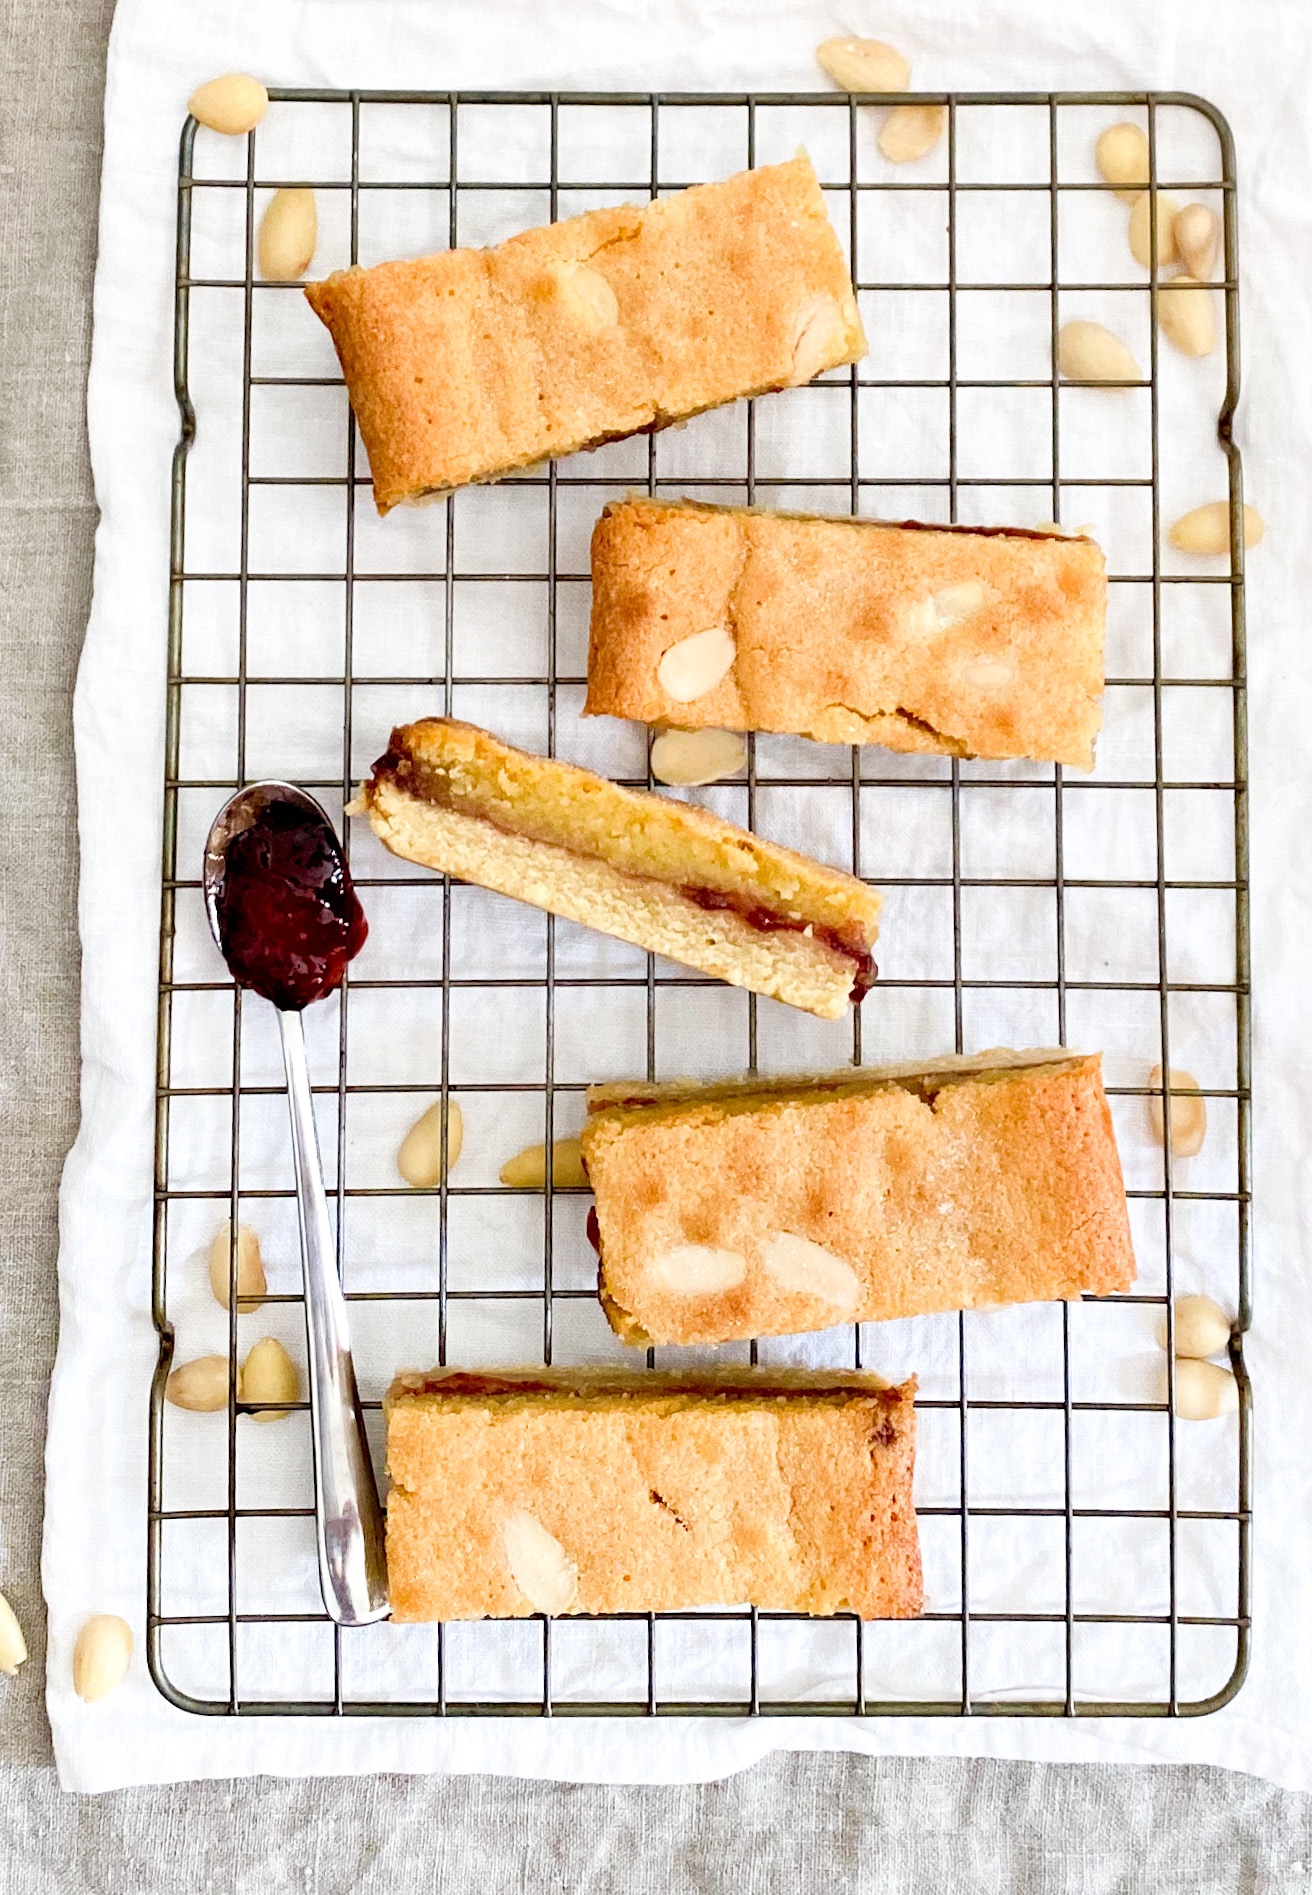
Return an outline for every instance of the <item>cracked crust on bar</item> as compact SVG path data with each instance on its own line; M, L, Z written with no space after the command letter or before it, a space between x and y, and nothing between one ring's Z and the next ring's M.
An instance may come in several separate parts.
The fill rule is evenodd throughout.
M825 1018L838 1018L871 975L870 951L877 934L880 896L862 882L730 825L695 805L624 788L570 764L527 754L460 720L433 718L397 729L361 795L361 807L384 845L399 856L531 904Z
M506 1371L443 1370L398 1376L385 1402L390 1493L386 1513L391 1616L401 1622L528 1616L536 1610L590 1613L746 1605L821 1615L852 1611L867 1619L915 1617L923 1608L923 1593L913 1487L915 1381L893 1386L862 1372L774 1371L656 1375L532 1368Z
M1002 529L985 531L823 518L635 497L606 506L592 539L593 605L585 714L621 716L664 727L790 732L833 743L877 743L894 750L1002 759L1024 757L1091 768L1101 716L1106 589L1104 554L1091 539ZM713 626L727 627L738 656L724 679L691 703L670 698L657 675L663 655L681 640Z
M630 1343L709 1343L830 1327L837 1323L1125 1291L1135 1274L1122 1174L1098 1059L1054 1049L1031 1055L998 1050L974 1058L736 1085L619 1083L591 1089L581 1153L595 1196L600 1245L599 1291L612 1328Z
M367 451L379 511L668 423L746 395L764 393L861 358L866 347L850 277L809 158L797 159L663 197L649 205L601 209L522 233L489 250L457 249L418 259L343 270L305 288L306 298L332 335Z

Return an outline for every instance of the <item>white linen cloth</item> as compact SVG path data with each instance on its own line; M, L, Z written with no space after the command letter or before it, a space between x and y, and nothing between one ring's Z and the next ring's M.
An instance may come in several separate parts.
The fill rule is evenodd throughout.
M1312 25L1295 6L1262 6L1237 41L1234 9L1221 5L923 4L875 9L709 0L695 9L600 0L558 5L267 0L121 0L111 42L89 419L100 523L95 592L75 707L82 855L84 1117L62 1192L61 1335L50 1408L44 1581L50 1616L48 1702L62 1783L77 1790L234 1773L490 1770L582 1780L693 1780L735 1771L775 1747L1223 1764L1312 1788L1312 1591L1309 1587L1308 1200L1299 1165L1309 1142L1306 967L1309 690L1303 618L1312 583L1308 538L1307 250L1312 184L1306 116ZM1180 1722L1021 1720L390 1721L196 1718L168 1706L144 1667L146 1392L157 1349L150 1319L151 1172L170 459L178 430L170 371L176 150L185 99L200 79L243 68L286 86L820 89L811 49L843 29L886 36L913 57L916 84L965 90L1175 87L1207 95L1231 118L1240 158L1245 390L1238 421L1249 496L1266 515L1268 540L1249 560L1256 1067L1257 1321L1246 1350L1257 1393L1255 1624L1252 1675L1237 1701L1213 1717ZM1163 375L1164 505L1173 512L1225 490L1208 423L1216 378L1186 385L1172 363ZM972 1393L1047 1392L1034 1378L1053 1364L1045 1310L972 1317ZM221 462L233 415L202 386L223 339L193 314L192 373L203 425L192 461L191 528L222 564ZM102 1703L83 1706L70 1689L71 1645L85 1616L114 1609L135 1626L139 1651L124 1686ZM1075 1365L1131 1399L1156 1385L1151 1311L1118 1330L1078 1332ZM951 1393L950 1330L888 1324L867 1358L889 1373L919 1372L925 1393ZM195 1298L181 1299L182 1258L210 1235L202 1215L170 1265L180 1357L225 1346L226 1322L197 1270ZM1044 1443L1031 1435L974 1453L974 1498L1042 1491ZM1187 1505L1228 1505L1231 1421L1180 1436ZM251 772L321 774L309 693L294 693L295 711L265 729ZM780 1067L847 1056L833 1031L762 1004L762 1064ZM672 1046L708 1072L742 1062L740 1014L730 1039L714 1040L738 999L694 1002ZM476 897L454 929L533 965L534 923L507 904ZM972 1604L1034 1598L1043 1555L1026 1574L980 1531ZM1181 1247L1178 1286L1227 1292L1234 1270L1228 1234L1200 1229ZM423 1318L405 1335L383 1327L358 1343L367 1382L436 1354ZM315 1689L315 1659L289 1636L253 1654L260 1695ZM375 895L372 972L396 972L422 945L422 928ZM1218 1611L1234 1562L1182 1548L1181 1611ZM275 1505L305 1481L304 1437L271 1428L259 1493ZM951 1041L933 1017L871 1012L889 1056L942 1050ZM257 1582L314 1605L309 1546L250 1560ZM936 1656L882 1660L872 1644L868 1691L941 1690ZM1130 776L1144 756L1145 726L1132 707L1107 725L1099 769ZM385 1691L430 1636L383 1629L361 1659ZM1115 1568L1143 1587L1162 1562L1130 1537L1094 1571L1094 1594L1112 1610ZM1129 1640L1097 1657L1086 1688L1139 1689L1152 1661ZM806 1630L785 1638L776 1663L802 1693L823 1694L826 1661ZM1136 1016L1106 1039L1112 1083L1141 1083L1152 1054ZM395 689L356 707L362 769L411 701ZM981 1689L1016 1693L1047 1685L977 1632ZM562 716L561 753L617 770L630 763L619 727L584 737ZM488 1183L513 1140L470 1110L464 1168ZM314 611L301 602L278 620L280 666L313 670ZM214 1610L225 1575L192 1558L165 1610ZM916 915L891 898L880 961L915 975ZM1141 1472L1129 1424L1104 1468L1110 1505L1133 1504ZM282 1101L273 1097L249 1186L284 1182ZM592 1016L557 1036L582 1077L609 1076L633 1062L606 1036L603 1069L586 1067ZM452 1360L513 1360L513 1332L486 1322L452 1344ZM213 1128L176 1133L175 1185L204 1184ZM927 1423L917 1490L922 1501L948 1497L947 1443ZM523 626L477 628L488 672L520 670ZM1195 1067L1225 1055L1206 1020L1181 1021L1172 1061ZM1093 914L1070 937L1112 979L1124 942ZM455 706L531 743L537 733L496 693ZM1147 1181L1152 1155L1129 1103L1118 1117L1130 1183ZM175 1477L199 1493L209 1461L201 1433L179 1430ZM976 937L1000 972L1024 975L1025 916L1017 940L1004 929ZM991 373L1024 373L997 353L1016 342L1016 309L978 339ZM265 1231L276 1288L295 1284L291 1224ZM384 524L400 565L432 528L421 515ZM931 1601L950 1597L952 1556L926 1532ZM218 713L188 732L192 775L226 735ZM627 967L622 952L561 929L562 952ZM788 472L812 437L776 397ZM992 415L988 472L1030 424ZM1137 531L1129 515L1108 513L1095 522L1117 558ZM980 1014L967 1045L1017 1037L1015 1020ZM252 1043L248 1083L277 1082L274 1046ZM1198 910L1174 937L1204 959L1209 920ZM1218 1111L1207 1162L1233 1162L1233 1134ZM179 955L214 975L202 936L184 926ZM688 1659L689 1688L714 1687L715 1652ZM472 1222L464 1254L485 1256L502 1226ZM832 832L786 838L842 859L839 817ZM379 1121L363 1135L384 1167L397 1127ZM424 642L423 618L357 633ZM1185 1658L1181 1694L1192 1695L1213 1658ZM895 354L912 330L892 319L873 343ZM344 261L328 216L316 269ZM1156 1287L1151 1235L1137 1226L1145 1287ZM204 1075L207 1035L198 1017L185 1039ZM816 1338L775 1352L822 1362L827 1344ZM910 835L904 874L924 863L927 838ZM376 1022L382 1048L404 1037L401 1018ZM1111 670L1134 667L1113 622ZM459 1030L484 1047L487 1023L471 1013ZM1202 618L1164 635L1207 640ZM484 542L505 540L493 498ZM199 1648L189 1682L214 1687ZM212 139L197 167L231 161ZM364 837L356 863L386 872ZM514 1689L510 1658L488 1688ZM513 1030L501 1076L518 1077ZM572 1359L608 1346L581 1335ZM801 770L805 745L774 753ZM1181 733L1196 761L1207 734ZM1051 510L1041 489L1024 520Z

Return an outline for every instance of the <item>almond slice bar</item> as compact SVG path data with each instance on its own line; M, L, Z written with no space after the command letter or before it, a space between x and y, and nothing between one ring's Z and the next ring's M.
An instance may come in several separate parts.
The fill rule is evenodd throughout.
M746 1605L820 1615L851 1611L866 1619L915 1617L923 1603L917 1524L912 1499L915 1383L892 1388L870 1373L758 1371L688 1376L532 1369L491 1373L455 1369L399 1376L385 1401L391 1491L387 1511L387 1555L393 1620L405 1622Z
M385 846L401 857L518 899L825 1018L837 1018L876 978L870 951L877 934L880 896L860 881L749 833L696 806L629 789L561 761L530 755L459 719L429 718L397 729L350 813L364 812Z
M999 1049L969 1058L859 1069L819 1077L706 1085L625 1083L591 1088L581 1154L595 1194L600 1296L613 1329L630 1343L709 1343L826 1328L835 1324L1126 1290L1136 1275L1120 1164L1097 1055Z
M335 273L304 292L332 335L368 454L378 511L668 423L732 400L807 381L826 369L860 359L866 347L850 276L810 160L798 158L660 198L648 205L601 209L515 236L491 250L463 249Z
M813 517L634 497L605 507L592 538L593 606L585 715L612 714L664 727L790 732L833 743L877 743L894 750L1002 759L1029 758L1091 768L1101 719L1107 586L1103 553L1091 539L1008 529L979 530ZM719 652L718 663L697 665L701 652Z

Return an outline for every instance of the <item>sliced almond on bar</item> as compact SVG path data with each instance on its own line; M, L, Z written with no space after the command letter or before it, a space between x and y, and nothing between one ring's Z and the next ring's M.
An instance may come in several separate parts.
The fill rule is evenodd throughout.
M508 1565L517 1586L535 1610L550 1615L565 1613L574 1604L578 1590L578 1568L560 1543L530 1511L515 1508L503 1521L503 1538Z
M784 1232L772 1237L762 1246L761 1260L764 1270L781 1289L817 1298L843 1312L854 1310L860 1298L861 1285L854 1271L847 1262L825 1247L798 1234Z
M663 654L657 669L658 682L668 697L679 703L691 702L705 695L721 682L733 666L736 656L736 643L725 626L715 626L682 639Z
M658 1255L650 1264L648 1274L657 1286L677 1295L690 1296L713 1295L734 1288L744 1280L747 1266L745 1257L736 1251L697 1244L682 1244Z
M959 674L963 682L981 689L1001 689L1012 683L1016 675L1016 666L1008 659L986 655L982 655L963 663Z
M599 329L615 325L619 319L619 306L614 290L604 275L587 265L574 265L563 268L559 280L562 300L573 315L587 327Z
M792 385L802 385L831 364L835 356L845 352L847 325L842 311L832 295L818 295L804 304L795 318L792 343L793 361Z

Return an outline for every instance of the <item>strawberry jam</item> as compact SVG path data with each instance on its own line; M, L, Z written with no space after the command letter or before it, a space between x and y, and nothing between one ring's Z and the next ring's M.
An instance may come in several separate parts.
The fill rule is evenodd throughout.
M268 802L252 825L233 836L225 848L223 874L217 897L217 917L224 956L238 984L250 988L284 1011L298 1011L338 988L347 965L364 945L368 930L366 919L328 823L289 802Z

